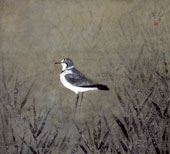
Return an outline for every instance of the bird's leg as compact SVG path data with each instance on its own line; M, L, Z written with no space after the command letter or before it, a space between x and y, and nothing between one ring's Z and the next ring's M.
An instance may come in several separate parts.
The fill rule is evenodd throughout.
M79 98L79 94L78 92L77 97L75 107L75 112L74 112L75 114L77 109Z
M83 98L83 92L82 92L80 104L81 105Z
M79 112L79 114L81 110L81 106L83 98L83 93L82 91L80 103Z

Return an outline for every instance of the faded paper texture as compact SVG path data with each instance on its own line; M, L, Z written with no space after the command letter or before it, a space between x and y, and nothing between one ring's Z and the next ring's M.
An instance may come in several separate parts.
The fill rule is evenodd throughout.
M170 68L170 1L167 0L63 0L0 0L0 95L0 154L82 154L86 153L101 154L123 154L127 153L132 154L149 154L154 153L158 154L169 153L170 146L169 113L170 95L169 88L170 76L169 72ZM61 66L56 66L54 63L64 58L69 58L73 60L75 67L88 77L98 83L107 85L110 89L109 91L90 91L85 93L81 104L78 106L76 114L74 113L76 98L76 94L69 90L63 87L59 79L59 74L61 71Z

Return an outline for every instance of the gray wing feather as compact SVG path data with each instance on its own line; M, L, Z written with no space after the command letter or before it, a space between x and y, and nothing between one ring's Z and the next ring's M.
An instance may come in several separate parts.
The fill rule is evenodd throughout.
M86 78L84 75L74 68L73 70L72 68L72 73L68 74L65 75L66 80L69 82L71 82L72 85L80 87L83 86L89 86L94 84L91 80Z

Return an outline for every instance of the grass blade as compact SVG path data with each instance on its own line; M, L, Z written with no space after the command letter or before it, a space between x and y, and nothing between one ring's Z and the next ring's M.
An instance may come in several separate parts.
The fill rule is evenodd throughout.
M162 118L163 118L161 111L161 110L157 104L152 101L152 103L154 106L156 110L159 117Z
M18 75L17 75L14 88L14 106L16 107L18 95Z
M101 149L100 153L105 154L106 154L107 151L108 153L109 147L109 143L108 143Z
M92 137L89 126L88 125L86 121L85 125L86 123L87 132L88 130L89 140L92 145L93 141Z
M37 132L37 137L41 134L45 126L47 118L51 110L51 107L46 114L40 126L40 127Z
M168 101L167 105L164 111L164 114L163 115L168 118L169 118L168 112L169 108L170 101Z
M165 98L164 92L161 90L161 88L158 89L160 95L164 100Z
M121 97L118 93L116 89L115 88L115 92L120 103L123 109L126 111L125 103L124 102Z
M22 138L22 142L21 142L19 154L22 154L24 148L24 144L23 140L25 140L25 131L24 134Z
M134 118L131 120L133 120L132 123L134 130L134 131L139 138L139 133L137 125Z
M11 100L9 92L7 87L6 78L5 69L3 61L3 57L2 59L2 82L6 92L7 96L7 101L10 106L11 104Z
M107 130L107 132L105 133L101 142L98 149L102 149L105 144L106 146L106 143L107 139L110 134L111 126L112 128L113 124L109 127L108 125ZM106 118L105 120L107 121Z
M112 113L114 119L118 125L121 129L123 133L127 139L128 140L129 140L127 131L125 127L121 121Z
M101 137L101 119L99 119L98 124L98 137L97 135L99 141Z
M168 91L169 89L169 87L167 82L164 76L160 75L160 74L157 70L156 73L159 77L159 78L162 83L166 88Z
M125 88L124 87L125 92L129 98L134 110L137 112L135 113L138 113L138 109L132 98L129 93L127 89Z
M165 141L167 134L168 121L165 126L165 127L162 137L163 143Z
M59 126L56 130L55 134L54 134L52 139L48 142L47 147L50 148L54 143L57 136L58 136L60 127Z
M14 130L13 130L12 126L10 126L11 130L12 139L17 153L18 153L18 146L16 140L16 138L14 134Z
M119 139L120 144L125 152L128 153L128 151L127 147L123 141Z
M45 138L46 138L49 133L48 131L46 132L45 132L39 140L37 144L38 147L41 145L44 139Z
M48 141L51 134L52 133L48 133L48 134L45 139L43 143L42 142L42 147L41 151L43 152L48 149L46 148L47 146Z
M148 125L148 131L151 138L152 143L157 154L161 154L157 143L151 129L150 129Z
M21 103L20 109L22 109L25 105L26 104L30 93L33 86L35 82L35 80L31 85L26 94L22 102Z
M137 116L139 115L147 103L153 92L154 88L154 86L151 90L151 91L144 101L139 109Z
M107 131L103 137L103 138L100 144L98 149L101 149L105 144L108 137L110 133L110 129L108 130Z
M34 148L30 145L28 145L28 144L23 138L19 137L21 140L29 149L33 154L38 154Z
M91 153L93 153L93 150L91 146L88 142L86 138L84 137L83 133L76 123L75 122L73 119L73 123L78 131L78 132L82 138L85 144Z
M34 138L36 138L36 134L34 133L36 133L32 124L29 119L27 119L30 129L31 132Z
M93 129L93 134L94 144L96 147L97 150L98 148L98 142L97 133L96 129Z
M35 105L35 100L33 100L33 110L34 124L34 132L37 132L38 128L37 121L36 115L37 117Z
M88 153L84 146L80 144L79 145L80 147L85 154L87 154Z
M81 141L81 137L80 136L77 142L73 147L71 151L71 154L73 154L77 153L80 141Z

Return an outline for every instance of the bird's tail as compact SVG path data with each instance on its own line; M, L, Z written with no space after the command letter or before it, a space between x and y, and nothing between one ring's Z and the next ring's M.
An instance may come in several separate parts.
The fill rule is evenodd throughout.
M98 88L95 90L109 90L109 88L105 85L100 84L97 84L93 85L82 86L80 87L89 88Z
M100 90L109 90L109 89L106 85L98 84L95 86Z

